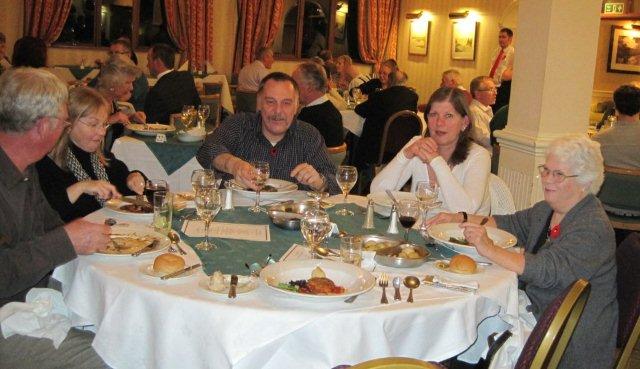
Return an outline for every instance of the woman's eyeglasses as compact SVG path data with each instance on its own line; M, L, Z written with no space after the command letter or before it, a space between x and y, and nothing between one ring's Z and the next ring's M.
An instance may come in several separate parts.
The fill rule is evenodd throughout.
M101 129L107 129L110 125L111 124L107 121L109 120L102 122L102 123L96 120L92 120L92 122L89 122L82 119L78 119L78 123L79 122L83 124L89 128L96 130Z
M537 167L539 172L542 177L546 177L550 175L551 175L552 180L556 183L558 183L562 182L567 178L579 177L577 176L579 175L567 175L562 172L563 171L555 170L551 170L544 165L542 164Z

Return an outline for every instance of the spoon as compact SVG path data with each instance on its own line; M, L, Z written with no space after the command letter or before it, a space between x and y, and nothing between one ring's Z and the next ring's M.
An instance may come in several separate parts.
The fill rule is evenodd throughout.
M413 276L407 276L404 280L404 284L406 287L410 289L409 298L408 296L407 302L412 303L413 303L413 297L412 293L413 289L419 287L420 283L420 281L417 277Z
M392 282L393 287L395 288L394 301L401 301L400 288L402 284L402 281L400 277L394 277L393 281Z
M320 246L315 247L315 251L318 255L326 257L327 256L341 256L337 252L331 249Z
M186 255L187 253L183 250L179 244L180 240L180 238L176 232L172 231L170 231L167 236L170 240L176 247L181 255Z

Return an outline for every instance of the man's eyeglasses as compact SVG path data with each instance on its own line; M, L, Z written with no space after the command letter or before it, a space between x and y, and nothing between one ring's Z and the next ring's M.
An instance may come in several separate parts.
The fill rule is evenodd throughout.
M579 177L577 176L579 175L567 175L565 174L561 171L555 170L551 170L544 165L540 165L537 167L541 177L546 177L550 175L554 183L558 183L562 182L567 178Z
M130 53L127 51L108 51L108 54L111 55L118 54L123 55L127 55Z
M486 91L493 92L497 92L497 88L495 87L491 88L485 89L478 89L479 92L488 92Z

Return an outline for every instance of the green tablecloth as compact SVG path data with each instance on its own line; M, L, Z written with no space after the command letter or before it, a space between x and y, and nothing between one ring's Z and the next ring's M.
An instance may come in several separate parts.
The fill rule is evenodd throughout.
M183 241L192 246L195 251L203 262L205 273L210 274L217 270L224 273L249 274L243 263L263 262L270 254L276 261L295 243L302 244L304 240L300 232L280 229L272 224L265 213L256 214L249 212L247 207L237 207L232 211L221 211L215 219L217 221L250 224L270 224L270 230L271 242L262 242L235 240L219 238L209 238L219 247L215 250L209 251L196 250L195 244L203 240L203 238L192 238L179 231ZM336 216L335 211L341 209L344 205L338 205L327 210L332 221L338 225L339 229L351 234L378 234L385 235L389 224L389 219L383 219L376 217L374 220L375 230L367 230L361 228L365 218L363 209L354 204L347 204L348 208L354 211L355 216ZM451 257L454 253L443 247L436 248L432 245L427 245L433 259L440 259L444 257ZM426 243L417 231L411 229L409 238L412 243L422 245ZM331 248L338 249L340 240L336 237L331 237L326 242ZM178 231L182 226L179 214L174 214L173 228ZM400 234L388 236L401 238L404 231L399 225Z
M71 73L77 80L81 80L91 72L96 69L99 69L97 68L91 67L87 67L81 68L80 66L76 65L61 65L58 67L63 67L68 69Z
M201 141L192 143L182 142L177 139L175 135L167 135L167 140L163 143L159 143L155 141L155 136L145 136L135 135L134 137L144 142L158 160L169 176L176 171L193 158L194 158L202 143Z

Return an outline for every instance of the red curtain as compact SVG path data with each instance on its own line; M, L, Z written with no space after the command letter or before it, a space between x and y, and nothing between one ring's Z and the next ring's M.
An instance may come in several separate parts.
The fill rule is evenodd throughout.
M284 9L284 0L238 0L238 22L233 70L234 73L239 72L243 65L250 63L256 52L260 47L267 46L271 46L281 25L281 20Z
M25 35L42 39L48 45L55 41L59 36L64 26L70 11L72 0L25 0L24 4L25 16Z
M165 10L167 18L167 26L169 34L172 39L182 53L181 63L188 58L191 70L204 70L207 62L213 59L212 39L211 39L214 21L213 16L213 0L165 0Z
M400 0L358 0L358 26L359 48L360 57L366 62L378 64L386 58L396 58L398 30L400 11Z

